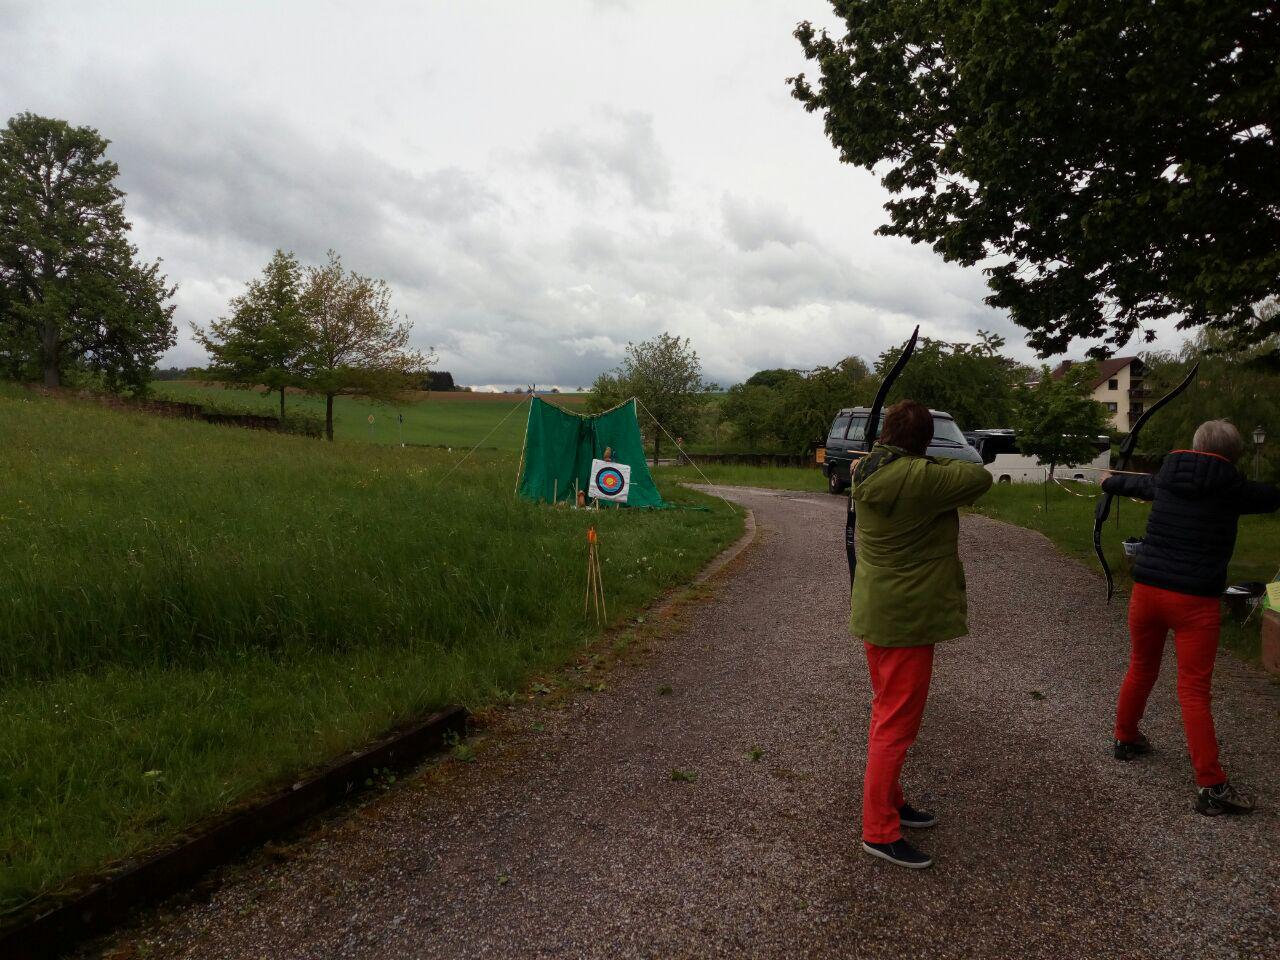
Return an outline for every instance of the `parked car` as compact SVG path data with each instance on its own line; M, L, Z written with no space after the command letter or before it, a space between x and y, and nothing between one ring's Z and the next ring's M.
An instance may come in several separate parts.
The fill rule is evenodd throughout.
M868 450L864 435L870 407L855 407L840 410L835 416L824 446L823 471L828 480L829 491L837 494L849 488L851 466L856 454ZM934 437L926 453L931 456L963 460L974 463L981 463L981 457L966 440L958 425L949 413L933 410Z
M984 464L999 483L1043 482L1049 469L1034 457L1023 454L1018 447L1015 431L1008 429L982 429L973 431L972 444L978 451ZM1096 455L1093 460L1083 464L1059 465L1055 471L1055 475L1083 481L1097 482L1110 463L1111 440L1105 436L1098 436L1095 442Z

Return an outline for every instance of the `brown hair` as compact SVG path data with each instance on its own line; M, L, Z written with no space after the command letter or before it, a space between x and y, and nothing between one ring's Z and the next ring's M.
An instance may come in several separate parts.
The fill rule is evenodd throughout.
M880 438L881 442L902 448L910 453L923 456L933 437L933 417L928 408L914 400L903 400L889 408L885 415Z

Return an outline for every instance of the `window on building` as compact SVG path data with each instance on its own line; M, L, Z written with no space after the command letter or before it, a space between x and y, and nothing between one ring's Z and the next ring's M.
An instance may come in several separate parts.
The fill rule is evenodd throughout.
M1118 404L1115 402L1107 402L1106 405L1107 408L1110 413L1116 413L1118 410Z
M1108 389L1112 390L1116 390L1119 388L1118 379L1110 379L1108 382Z

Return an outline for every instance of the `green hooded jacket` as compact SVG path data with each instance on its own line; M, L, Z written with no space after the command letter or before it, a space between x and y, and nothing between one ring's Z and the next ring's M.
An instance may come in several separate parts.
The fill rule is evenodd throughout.
M959 507L971 504L989 489L993 478L983 465L954 460L917 456L896 447L876 443L870 455L858 464L850 497L856 513L858 560L852 589L850 631L872 645L888 647L920 646L961 637L968 633L965 575L958 553Z

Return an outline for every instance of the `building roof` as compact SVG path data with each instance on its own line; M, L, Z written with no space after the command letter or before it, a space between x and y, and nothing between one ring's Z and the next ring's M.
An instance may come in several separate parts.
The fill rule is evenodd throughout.
M1113 377L1127 366L1136 363L1140 364L1140 358L1136 356L1114 357L1097 362L1097 374L1091 388L1096 388ZM1054 377L1060 379L1076 361L1066 360L1051 372Z

